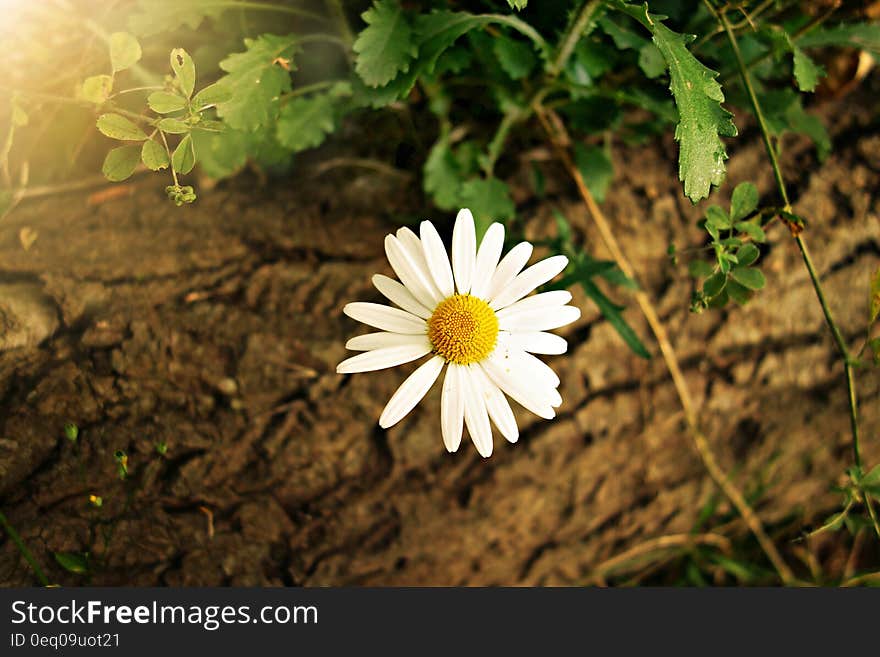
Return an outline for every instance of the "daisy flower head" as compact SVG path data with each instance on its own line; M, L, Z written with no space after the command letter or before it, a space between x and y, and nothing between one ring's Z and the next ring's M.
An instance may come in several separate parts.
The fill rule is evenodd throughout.
M561 273L569 261L562 255L553 256L524 269L534 247L522 241L501 258L505 232L502 223L492 223L478 247L473 216L467 208L458 212L453 232L451 262L441 238L431 222L422 221L419 236L406 227L385 238L386 255L399 281L380 274L373 277L375 288L397 307L365 302L348 303L343 310L347 316L381 330L352 338L345 348L362 352L339 363L336 371L343 374L381 370L429 356L401 385L388 402L379 419L380 427L390 428L408 414L426 394L446 367L441 396L441 432L446 449L453 453L460 447L464 425L481 456L489 457L494 449L490 421L509 442L516 442L520 433L507 396L541 418L552 419L562 400L557 389L561 381L552 369L533 354L563 354L567 348L566 340L547 331L564 326L580 318L579 308L568 305L572 295L564 289L526 296Z

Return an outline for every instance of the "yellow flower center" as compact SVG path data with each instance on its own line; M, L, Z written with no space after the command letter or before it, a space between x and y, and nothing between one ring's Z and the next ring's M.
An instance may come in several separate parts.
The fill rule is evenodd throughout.
M428 321L428 337L435 353L452 362L464 365L483 360L490 355L496 344L499 328L498 320L494 312L486 302L476 297L467 295L454 295L441 302L436 308Z

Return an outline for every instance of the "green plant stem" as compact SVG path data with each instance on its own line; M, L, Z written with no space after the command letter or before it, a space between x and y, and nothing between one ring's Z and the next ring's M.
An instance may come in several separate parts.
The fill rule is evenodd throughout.
M340 80L324 80L297 88L280 96L281 101L283 102L288 99L304 95L332 87L342 81Z
M848 397L853 456L856 467L861 469L862 465L859 442L858 407L858 400L853 368L854 360L843 336L833 316L822 285L805 241L800 234L795 233L794 238L809 274L816 295L821 307L827 325L840 352L843 361ZM784 203L784 211L791 212L791 206L775 148L774 148L763 112L737 41L730 24L723 11L717 11L709 0L702 0L724 28L734 53L742 81L745 87L762 135L763 140L774 174L778 189ZM876 533L880 538L880 527L869 495L865 495L866 505L874 523Z
M585 2L568 28L560 43L557 53L547 71L551 77L555 77L561 72L571 55L577 43L588 28L589 24L603 4L600 0L590 0Z
M342 38L350 49L355 39L350 27L340 0L326 0L326 4L328 8L333 14L334 20Z
M5 532L16 546L23 557L31 567L37 578L43 586L50 586L50 582L37 561L15 529L10 525L4 514L0 511L0 526Z
M506 25L519 32L530 39L540 50L549 55L549 47L545 39L530 25L517 17L500 14L485 14L480 16L495 23Z

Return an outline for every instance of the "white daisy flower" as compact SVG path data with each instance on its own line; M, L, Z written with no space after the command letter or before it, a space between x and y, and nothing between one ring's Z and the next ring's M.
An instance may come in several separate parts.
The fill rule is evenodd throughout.
M527 241L517 245L501 260L505 229L501 223L492 223L477 249L473 215L465 208L458 213L453 232L451 266L443 241L430 221L421 222L419 237L407 227L385 238L386 255L400 282L383 275L373 276L374 286L397 307L361 302L346 304L344 314L382 331L349 339L346 349L364 352L340 362L336 372L346 374L384 369L431 355L396 391L382 411L379 423L384 429L395 425L413 409L439 377L444 365L448 365L442 388L441 429L446 450L454 453L460 445L465 424L479 454L488 458L494 449L490 419L507 441L516 442L520 433L506 395L541 418L552 419L562 400L557 390L560 381L554 371L532 354L562 354L568 349L565 339L547 332L578 320L581 310L568 304L572 294L562 290L526 296L558 274L568 265L566 256L552 256L523 270L534 248Z

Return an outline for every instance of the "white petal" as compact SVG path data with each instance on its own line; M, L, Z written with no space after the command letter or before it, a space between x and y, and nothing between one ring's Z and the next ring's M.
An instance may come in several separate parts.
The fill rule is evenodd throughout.
M527 242L521 242L511 249L511 251L501 260L491 278L489 292L489 298L493 298L512 281L518 275L525 265L532 254L533 246Z
M430 344L424 345L403 345L373 350L362 353L342 361L336 368L337 373L346 374L379 370L388 368L415 360L429 353L431 349Z
M571 293L565 290L555 290L553 291L541 293L524 298L508 306L497 312L499 320L503 317L519 312L542 309L555 308L567 304L572 298Z
M452 266L457 289L459 294L466 294L470 292L476 259L476 240L474 219L469 209L461 209L457 216L453 231L452 250Z
M501 363L496 357L491 357L481 362L480 365L493 383L497 385L502 391L528 410L542 418L551 419L556 415L550 403L551 397L545 387L535 385L534 383L518 379L511 362Z
M428 269L441 293L446 297L452 296L455 292L453 275L446 249L436 229L430 221L423 221L420 226L420 233L422 246Z
M385 237L385 249L389 262L400 280L421 304L430 310L436 307L437 301L433 295L427 279L427 272L419 270L417 266L410 257L407 250L393 234Z
M536 357L523 351L519 351L516 356L530 373L529 379L533 379L539 381L544 385L555 388L560 385L560 379L553 369Z
M514 414L503 392L493 383L489 379L481 367L473 365L469 368L475 376L480 379L487 411L492 421L502 434L509 442L514 443L518 440L519 434L518 428Z
M379 419L379 425L383 428L389 428L406 416L424 396L436 380L440 373L445 362L443 358L435 356L423 364L417 369L404 381L391 398L385 407Z
M438 302L442 300L446 296L441 293L434 280L427 263L421 241L417 235L408 227L402 227L397 232L398 239L405 249L411 260L415 265L418 270L424 273L424 279L433 298Z
M431 311L424 307L406 287L400 283L386 276L379 274L375 274L372 279L373 283L377 290L392 302L404 310L424 319L431 317Z
M422 334L427 333L427 325L425 321L403 310L380 304L365 302L354 302L346 305L343 310L346 315L366 324L380 329L397 333L414 334Z
M409 345L413 345L417 344L422 345L427 342L427 337L423 334L403 334L388 332L376 332L353 337L346 344L344 348L355 351L366 351L396 346Z
M536 331L544 331L559 328L575 321L580 317L581 313L579 308L575 306L562 306L557 308L530 310L510 314L503 317L499 315L499 326L502 330L513 332Z
M498 264L503 247L505 230L501 223L492 223L484 236L477 252L473 277L470 294L482 299L487 299L491 278Z
M567 350L567 341L563 338L557 335L550 333L531 331L533 332L515 332L510 335L510 344L515 347L527 352L536 354L553 355L565 354Z
M465 393L461 379L461 366L450 362L443 384L441 406L441 429L445 447L450 453L458 450L462 437L464 413L464 397Z
M478 378L474 376L469 366L462 369L461 379L464 383L464 388L466 392L464 396L464 419L472 440L478 452L485 458L491 456L493 448L492 434L487 411L482 392L482 387Z
M566 268L569 259L563 255L557 255L538 262L521 273L492 299L490 306L494 309L501 309L517 301L539 286L549 281Z

